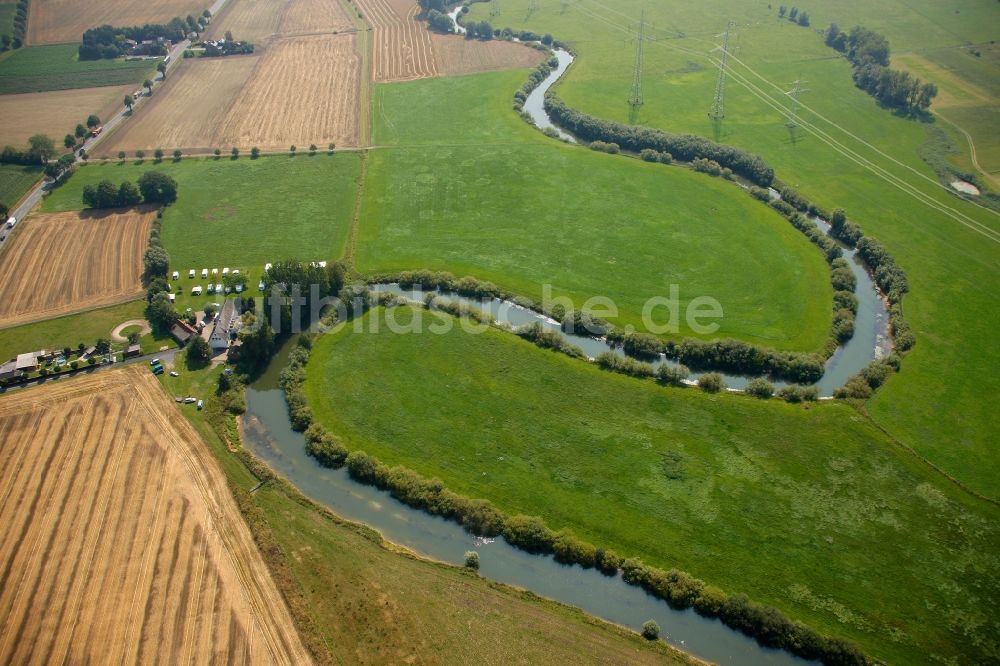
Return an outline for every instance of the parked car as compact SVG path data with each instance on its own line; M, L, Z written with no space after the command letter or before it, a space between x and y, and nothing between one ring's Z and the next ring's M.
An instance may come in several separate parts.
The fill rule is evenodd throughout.
M198 410L202 410L203 408L203 400L199 399L197 402L197 408Z
M180 374L176 371L172 371L169 373L171 377L178 377L179 375Z
M158 357L151 360L150 363L151 366L159 365L161 362L160 357L159 359Z
M197 400L197 399L189 396L189 397L184 398L184 403L187 404L192 404L198 401Z

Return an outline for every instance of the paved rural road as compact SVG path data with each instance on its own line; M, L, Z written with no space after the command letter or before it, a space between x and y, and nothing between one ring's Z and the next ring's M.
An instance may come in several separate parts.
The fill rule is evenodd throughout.
M180 349L175 348L163 351L155 352L113 363L99 365L92 368L82 368L76 371L54 377L37 378L21 384L16 384L5 387L0 387L0 395L24 388L49 382L55 382L72 381L78 374L90 374L107 370L149 361L153 358L159 358L163 363L172 365L173 359Z
M13 217L20 223L27 215L41 200L50 187L47 179L43 179L29 192L18 206L8 214ZM79 151L82 148L89 156L100 141L131 115L122 104L121 109L103 124L104 129L100 135L86 140L82 147L77 149L77 161L80 162ZM174 69L183 58L183 52L191 46L190 40L185 40L173 47L168 54L170 61L167 65L167 73ZM227 0L216 0L209 9L214 19L226 4ZM141 107L150 97L141 94L133 107L133 111ZM6 245L12 231L4 229L6 236L4 240L0 240L0 252ZM155 79L154 90L163 85L164 77Z

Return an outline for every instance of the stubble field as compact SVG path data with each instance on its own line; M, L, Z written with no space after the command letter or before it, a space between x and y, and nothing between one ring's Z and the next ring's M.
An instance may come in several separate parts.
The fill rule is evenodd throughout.
M90 0L83 2L76 0L34 0L30 4L28 20L28 43L33 44L43 44L73 42L78 41L85 30L105 24L120 26L142 25L148 23L164 23L175 17L184 17L189 14L197 16L210 4L200 0Z
M338 0L230 0L206 33L207 38L212 39L223 37L226 31L231 31L237 39L247 40L257 44L265 44L273 37L350 31L355 26L346 13Z
M45 133L62 145L61 137L73 131L77 124L85 121L89 114L96 114L101 118L110 118L120 108L124 95L130 93L135 89L135 85L124 85L34 93L0 95L0 117L3 121L0 125L0 145L24 146L29 137L37 133Z
M151 208L101 213L98 217L88 212L70 212L32 216L16 230L11 240L15 244L0 254L0 328L126 301L141 294L142 255L147 245L154 212Z
M0 498L0 523L8 537L0 545L3 578L0 587L0 661L7 663L210 663L309 663L309 658L212 455L145 369L131 368L21 392L0 401Z
M227 153L234 146L247 153L253 146L266 150L284 150L294 143L303 149L312 143L324 148L332 142L339 146L358 146L360 66L353 34L339 35L317 35L275 40L259 55L186 62L120 132L113 135L99 150L100 154L113 155L120 150L180 149L190 153L207 153L217 146Z
M357 4L368 22L372 25L374 36L373 61L372 72L375 83L410 80L435 76L439 73L435 58L431 34L424 23L417 22L415 18L419 11L419 6L411 0L357 0Z

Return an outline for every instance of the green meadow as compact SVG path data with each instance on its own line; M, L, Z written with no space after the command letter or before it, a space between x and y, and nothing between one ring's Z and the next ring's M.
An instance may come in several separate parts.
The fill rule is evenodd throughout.
M31 188L41 177L41 168L28 166L9 164L0 164L0 202L12 208L18 200L28 192Z
M77 44L58 44L22 48L0 55L0 94L11 94L106 86L115 86L133 83L137 85L154 74L157 60L126 60L122 59L83 61L77 59Z
M178 200L164 213L161 239L171 258L171 269L185 273L193 268L218 267L263 267L264 263L293 258L309 261L332 260L343 254L355 201L361 159L357 153L337 153L333 155L268 156L257 158L192 159L133 162L95 162L80 169L44 201L43 212L81 209L83 187L107 179L117 184L125 180L136 181L146 170L159 170L172 176L178 183Z
M348 326L315 342L305 389L314 415L351 450L363 450L390 465L402 464L466 496L489 499L507 514L541 515L552 529L568 527L585 540L660 567L684 569L706 581L773 605L825 632L851 637L876 657L895 663L914 663L930 656L978 664L1000 656L995 609L1000 597L996 568L1000 546L996 507L971 498L891 442L877 428L840 402L799 406L732 395L708 395L694 389L673 389L599 370L596 366L536 347L502 331L468 334L446 315L419 310L425 327L444 319L455 325L448 334L394 334L384 317L406 326L415 311L402 308L367 315L363 334Z
M594 295L612 299L619 311L618 324L642 327L643 305L652 297L669 295L671 285L677 285L683 309L697 297L714 297L725 312L715 336L732 336L777 349L819 350L827 336L831 318L828 268L820 252L776 213L730 183L685 169L603 154L547 139L510 111L510 95L526 79L524 70L375 87L375 144L370 163L356 251L357 268L364 273L427 268L490 280L518 294L541 300L544 285L551 285L553 295L570 297L578 308ZM675 338L694 334L682 316Z
M557 91L569 105L603 118L626 121L635 47L627 32L644 6L654 40L647 43L644 76L645 103L638 115L638 123L711 137L756 152L776 168L777 177L825 208L843 207L866 233L883 242L908 274L911 290L905 301L907 318L918 336L917 346L906 358L903 369L865 407L893 435L979 492L997 498L999 465L989 396L1000 392L1000 374L987 369L1000 368L1000 347L991 343L1000 301L997 292L982 287L1000 281L1000 247L993 232L1000 230L1000 216L960 200L939 185L933 172L917 155L928 134L921 121L897 117L852 85L850 65L823 44L819 30L832 20L847 28L859 23L885 32L896 51L991 40L1000 9L996 3L976 0L945 4L924 0L914 3L831 2L805 8L812 16L813 28L804 28L777 18L777 3L730 1L709 8L699 3L648 6L640 1L545 3L528 16L527 0L506 0L493 24L550 33L569 43L580 56ZM717 128L708 117L718 72L707 55L721 39L727 16L737 21L738 36L725 95L726 117ZM824 134L811 134L803 125L793 132L784 126L792 103L786 94L795 80L805 80L800 119ZM486 5L472 5L471 19L489 18Z

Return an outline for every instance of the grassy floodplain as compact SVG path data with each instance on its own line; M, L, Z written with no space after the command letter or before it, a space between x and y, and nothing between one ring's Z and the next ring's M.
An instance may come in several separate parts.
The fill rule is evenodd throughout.
M257 267L280 259L331 260L343 253L352 214L361 160L357 153L337 153L333 155L266 156L254 160L249 157L212 159L186 158L176 163L169 157L158 163L149 158L140 163L111 160L105 164L97 161L80 169L45 201L42 209L47 212L81 209L83 187L107 179L117 184L125 180L137 181L144 171L159 170L178 181L178 200L164 212L161 240L171 257L171 269L185 272L191 268L232 266Z
M490 499L507 514L541 515L553 529L570 527L583 539L664 568L677 567L731 591L742 591L824 631L850 637L875 656L896 663L914 663L932 656L967 662L989 661L1000 654L994 608L1000 600L1000 583L995 575L1000 537L997 507L972 499L898 447L848 407L838 403L798 406L737 396L709 396L693 389L665 389L550 352L494 329L475 336L456 328L446 334L393 334L382 319L377 334L369 324L385 312L377 309L361 334L349 327L316 341L305 387L314 415L351 450L363 450L390 465L401 464L429 477L438 477L459 494ZM410 309L388 311L399 323L409 322ZM447 315L421 312L425 325Z
M42 171L40 167L8 164L0 164L0 201L12 208L31 188L42 176Z
M865 232L883 242L908 274L911 290L905 301L907 318L919 338L917 346L908 356L903 370L865 406L869 413L895 436L979 492L997 498L999 467L990 401L982 398L1000 392L1000 374L983 368L1000 368L1000 347L992 343L1000 294L980 287L1000 281L1000 245L969 226L1000 230L1000 217L959 200L937 185L935 174L917 155L928 134L922 122L895 116L853 85L850 65L824 45L816 30L835 20L845 29L859 23L885 31L895 50L989 40L1000 8L993 2L966 0L955 7L925 0L917 3L816 3L810 10L814 28L803 28L777 18L777 5L731 1L707 9L699 4L647 6L646 19L654 23L661 40L646 47L645 103L639 114L638 123L703 135L755 151L776 168L777 176L825 208L843 207ZM508 0L495 24L551 33L573 45L580 57L557 90L569 105L600 117L625 121L634 49L623 41L623 27L636 20L644 3L634 0L609 3L583 0L560 12L561 3L548 3L527 17L527 0ZM801 128L791 136L784 116L757 97L737 76L790 107L785 93L796 78L808 81L800 116L875 165L904 180L907 185L892 185ZM734 62L726 93L726 117L717 134L707 116L718 72L704 55L717 43L726 23L721 16L738 22L738 58L754 71ZM472 5L470 20L489 18L486 5Z
M189 372L179 356L180 377L161 376L160 382L169 395L204 395L205 409L198 412L193 405L181 406L177 418L188 418L218 460L281 591L289 602L296 625L319 663L398 664L412 657L418 663L538 663L556 660L577 664L680 664L695 663L663 643L651 643L632 633L596 620L579 611L480 578L455 567L421 560L386 543L371 529L344 522L312 504L283 481L271 480L252 496L247 492L259 483L244 459L228 451L222 435L237 443L239 438L231 418L224 415L213 395L222 367ZM433 618L433 640L428 640L428 618Z
M671 283L678 285L683 308L696 297L709 296L719 301L725 313L716 336L732 336L773 348L812 351L820 349L829 332L831 287L822 254L781 217L728 182L687 170L597 153L547 139L510 111L511 94L525 82L527 72L515 71L379 86L375 90L375 136L357 244L357 268L364 272L428 268L488 279L514 292L541 300L543 284L551 284L555 295L568 296L580 307L592 295L612 298L621 312L617 323L642 327L642 305L653 296L668 296ZM675 338L694 334L683 320Z
M147 78L152 78L157 60L126 60L122 59L83 61L78 60L76 44L58 44L53 45L25 47L0 55L0 94L11 94L106 86L115 86L133 83L138 86Z

